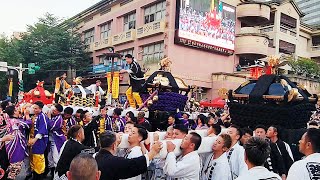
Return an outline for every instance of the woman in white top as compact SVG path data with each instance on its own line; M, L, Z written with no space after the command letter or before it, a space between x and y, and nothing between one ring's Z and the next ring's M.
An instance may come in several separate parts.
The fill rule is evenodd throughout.
M146 140L148 136L148 132L143 127L137 126L135 125L131 130L128 137L128 141L130 145L130 147L127 152L125 156L125 158L130 159L142 156L144 154L142 149L141 147L142 141ZM137 176L132 178L126 179L129 180L141 180L141 175L139 175Z
M231 172L230 168L226 154L225 154L231 146L231 137L227 134L222 134L217 137L217 138L212 147L213 153L208 156L207 157L204 161L201 172L201 180L231 180Z

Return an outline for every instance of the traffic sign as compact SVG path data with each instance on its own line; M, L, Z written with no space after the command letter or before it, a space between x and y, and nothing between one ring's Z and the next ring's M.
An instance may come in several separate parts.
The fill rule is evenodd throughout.
M35 63L28 63L28 74L35 74L36 71L40 70L40 66L36 66Z
M0 72L7 72L8 71L7 66L7 62L0 62Z

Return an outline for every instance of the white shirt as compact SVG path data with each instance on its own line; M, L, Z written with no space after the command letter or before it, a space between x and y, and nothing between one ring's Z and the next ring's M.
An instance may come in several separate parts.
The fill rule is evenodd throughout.
M105 93L99 85L98 90L97 89L97 88L96 84L93 84L87 87L85 88L89 90L93 93L94 95L97 90L98 92L99 90L100 96L103 95L105 94L103 93Z
M235 180L259 180L263 179L274 180L282 180L282 179L279 175L269 171L269 170L262 166L256 166L247 171L247 173L241 175Z
M245 162L244 158L244 154L245 152L243 147L238 144L240 143L236 143L233 147L232 146L228 152L226 152L226 155L229 161L230 167L232 174L232 179L236 179L239 175L246 174L248 170L248 168Z
M314 153L301 160L300 160L294 163L291 167L288 173L287 180L311 180L315 179L315 180L320 178L320 153Z
M225 153L220 156L219 158L215 159L213 159L213 154L211 153L204 161L204 162L201 173L201 180L231 180L231 172L227 157ZM212 169L212 172L211 179L209 178L211 169Z
M189 153L184 156L180 156L177 161L175 154L172 152L168 153L163 170L165 174L169 176L169 178L176 178L179 180L197 180L199 179L200 169L200 158L197 152L195 151Z
M136 158L142 156L143 154L140 146L136 146L132 148L131 148L130 152L127 156L126 158L129 159ZM128 180L141 180L141 175L136 176L131 178L125 179Z

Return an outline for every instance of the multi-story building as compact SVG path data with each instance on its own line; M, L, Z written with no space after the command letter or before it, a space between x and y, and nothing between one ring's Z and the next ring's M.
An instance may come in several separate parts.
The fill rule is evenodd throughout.
M91 52L93 71L90 77L103 78L107 69L104 53L108 52L108 47L113 46L116 52L123 54L133 54L138 62L146 69L150 69L149 74L158 68L158 61L165 56L170 58L172 62L171 70L174 76L182 78L187 84L201 87L203 96L210 98L217 95L217 91L222 87L235 89L243 79L242 73L235 73L237 64L246 65L258 59L263 59L270 55L293 54L304 57L316 58L320 56L320 49L317 43L320 38L313 29L301 23L300 20L303 14L297 5L293 0L271 2L267 4L258 2L243 2L237 0L115 0L103 0L70 19L78 23L79 31L83 33L84 41L89 47L87 51ZM128 84L124 80L122 84ZM123 64L120 60L119 65Z
M300 8L305 14L306 15L302 18L303 22L309 25L314 26L319 26L320 24L320 4L318 0L296 0L297 3Z

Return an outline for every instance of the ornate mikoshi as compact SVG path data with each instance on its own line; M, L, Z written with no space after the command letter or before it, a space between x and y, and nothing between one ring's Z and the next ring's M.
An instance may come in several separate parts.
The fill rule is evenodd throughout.
M250 80L242 84L234 91L231 90L227 93L224 92L220 95L228 95L229 102L228 105L230 109L230 113L233 123L242 126L249 126L253 127L258 124L271 125L278 125L293 129L305 127L311 116L311 111L315 110L315 105L318 100L318 96L310 94L306 89L292 82L284 75L276 75L272 74L270 75L263 75L257 80Z
M71 88L66 90L66 101L59 102L64 105L68 105L82 107L97 107L99 103L99 98L96 98L100 95L98 94L94 94L89 90L83 87L82 84L82 78L80 77L78 77L73 80L73 84Z
M159 65L161 66L160 70L155 72L150 76L146 76L146 81L142 88L141 96L144 101L143 105L137 110L139 110L144 107L148 107L149 111L162 111L173 112L178 110L182 111L184 110L186 103L188 99L188 94L191 88L187 85L185 83L181 78L175 77L171 74L171 70L170 66L172 63L169 58L165 58L160 61Z
M23 98L22 103L32 103L37 101L41 101L45 104L52 104L54 99L53 94L52 94L48 91L43 88L44 81L39 81L35 84L38 85L33 89L26 93L24 93L24 97Z

